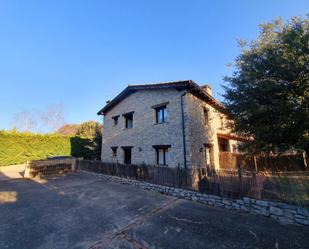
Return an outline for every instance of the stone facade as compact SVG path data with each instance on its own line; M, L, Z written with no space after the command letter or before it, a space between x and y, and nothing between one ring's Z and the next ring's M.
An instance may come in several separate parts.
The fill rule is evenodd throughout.
M194 191L171 187L160 185L124 178L84 171L85 173L104 178L114 181L139 187L146 190L155 191L164 194L176 197L199 202L210 206L245 212L261 216L268 217L284 224L293 224L309 226L309 210L306 208L288 204L264 200L259 200L251 198L245 197L242 199L230 199L212 195L205 194Z
M104 130L102 152L102 160L108 162L115 162L124 163L124 152L121 147L126 146L132 146L132 164L147 164L151 165L156 164L156 152L152 145L170 145L168 152L167 164L172 167L180 166L184 166L182 130L181 107L181 95L185 92L172 89L160 89L156 90L144 90L138 91L128 96L108 112L104 115ZM167 122L160 124L156 124L155 115L155 110L151 107L162 103L167 103ZM125 119L122 115L130 112L134 112L133 117L133 128L129 129L125 128ZM114 125L112 117L119 116L118 124ZM111 147L117 147L117 155L113 156Z
M188 93L186 96L186 140L188 145L189 151L187 156L188 160L188 164L192 167L201 167L201 165L206 165L206 156L205 156L207 145L210 149L210 160L211 165L216 169L220 169L219 160L219 147L218 134L230 134L230 131L227 127L227 121L226 117L210 104L200 99L192 94ZM231 152L233 151L234 146L238 146L241 142L229 138L227 150ZM206 110L208 118L205 118L204 110L205 112Z
M204 168L208 165L217 169L219 168L219 158L218 133L230 133L226 128L226 118L220 113L212 105L190 93L185 90L180 90L176 88L166 88L164 89L157 89L139 90L129 95L104 114L104 129L101 159L107 162L115 162L124 163L124 151L122 147L132 147L131 163L136 164L147 164L152 165L157 163L155 145L168 145L167 165L171 167ZM167 122L159 124L156 123L154 106L162 104L166 102ZM122 115L133 112L133 128L129 129L125 128L125 117ZM239 143L233 140L229 140L229 151L232 151L232 147ZM204 110L208 111L208 123L205 122ZM118 117L118 124L114 125L113 117ZM208 156L206 161L206 152L207 146L210 148ZM184 151L186 151L186 155L184 158ZM112 149L117 151L115 154Z

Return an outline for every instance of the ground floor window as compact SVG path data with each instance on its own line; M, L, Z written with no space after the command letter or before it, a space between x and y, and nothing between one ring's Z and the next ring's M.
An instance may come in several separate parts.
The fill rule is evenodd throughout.
M208 144L204 144L205 152L205 158L206 166L208 169L213 167L213 144L207 143Z
M168 165L168 156L170 145L154 145L153 147L155 148L156 154L156 164L161 165Z
M210 147L206 147L205 154L206 165L210 165L211 161L210 160L210 152L211 148Z
M112 156L113 158L117 158L117 151L118 147L111 147L112 151Z

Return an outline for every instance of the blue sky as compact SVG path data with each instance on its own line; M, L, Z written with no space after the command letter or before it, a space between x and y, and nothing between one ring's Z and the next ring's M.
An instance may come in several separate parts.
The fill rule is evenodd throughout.
M191 79L200 84L211 83L215 98L220 98L222 78L232 72L226 67L227 63L232 62L239 52L236 38L253 39L258 33L258 24L271 20L278 16L286 18L297 15L303 16L309 12L309 0L284 0L202 1L194 0L182 1L178 0L118 1L113 0L71 1L30 1L0 0L0 129L11 129L13 115L23 110L32 109L43 109L53 103L63 103L67 123L78 123L88 120L98 120L96 113L104 105L106 100L111 99L129 84L171 81L185 79Z

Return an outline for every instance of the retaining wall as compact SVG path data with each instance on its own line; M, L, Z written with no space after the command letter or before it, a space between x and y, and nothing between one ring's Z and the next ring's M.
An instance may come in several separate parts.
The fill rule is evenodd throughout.
M285 224L296 224L309 226L309 209L299 206L265 200L261 200L245 197L242 199L231 199L219 197L219 196L204 194L194 191L171 187L153 184L145 182L124 178L84 171L83 172L101 177L114 181L139 187L146 190L149 190L176 197L195 201L212 206L224 208L232 210L237 210L271 218Z

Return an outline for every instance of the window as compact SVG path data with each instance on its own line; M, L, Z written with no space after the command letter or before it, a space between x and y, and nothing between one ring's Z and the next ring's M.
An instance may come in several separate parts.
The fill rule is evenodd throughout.
M126 128L128 128L128 129L133 127L133 115L129 116L127 116L126 119Z
M124 164L131 164L132 154L132 148L134 147L128 146L124 147L122 147L122 148L124 152Z
M168 165L168 148L172 147L169 145L154 145L156 146L152 146L155 148L156 152L156 163L159 165Z
M208 143L203 145L205 146L205 159L206 165L207 167L211 167L212 166L213 156L213 145Z
M112 156L113 158L117 158L117 151L118 147L111 147L112 151Z
M209 123L209 111L206 109L204 109L204 119L205 125L208 125Z
M159 123L163 123L167 121L167 116L166 105L163 106L155 108L156 114L156 121L157 125Z
M167 165L167 159L168 149L163 148L161 149L157 149L157 164L162 165Z
M117 116L112 117L112 118L114 122L114 126L115 126L119 123L118 122L119 115Z
M152 107L155 111L156 123L158 124L162 123L167 122L167 106L169 103L170 102L166 102L156 105L152 106L151 109Z
M224 129L224 119L221 115L220 118L220 129Z
M238 153L238 146L235 144L233 144L232 147L232 152L234 153Z
M125 118L125 128L129 129L133 128L133 113L135 112L131 112L129 113L123 114L123 115Z

